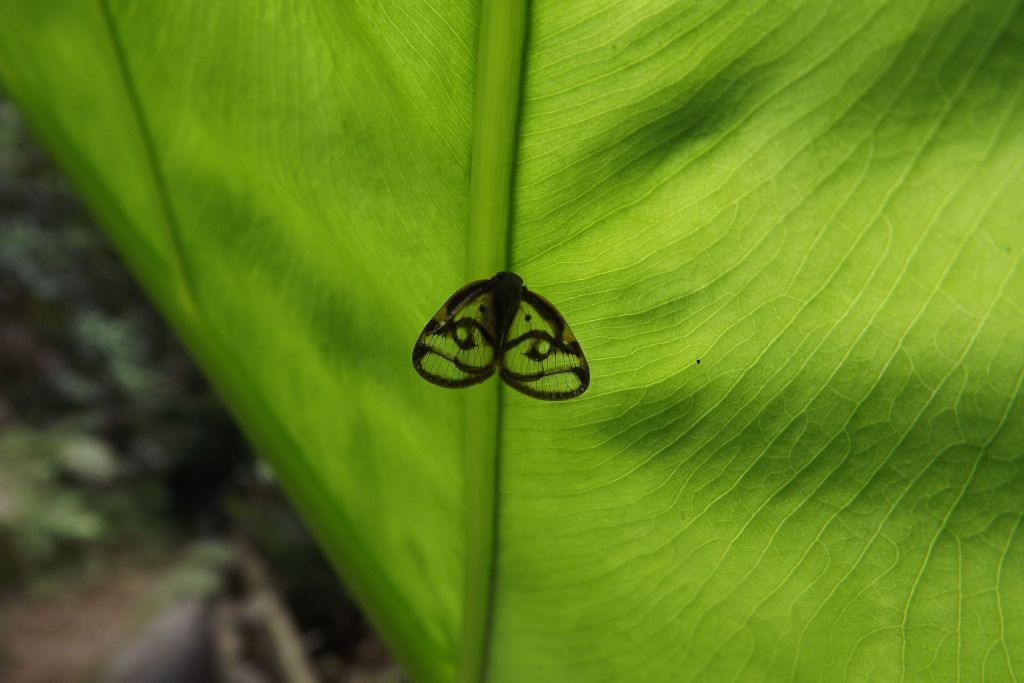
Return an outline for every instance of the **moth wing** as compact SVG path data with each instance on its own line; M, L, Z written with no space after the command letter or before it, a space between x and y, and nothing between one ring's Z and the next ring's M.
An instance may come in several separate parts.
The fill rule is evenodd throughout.
M564 400L580 395L588 388L590 380L589 366L580 346L562 315L545 298L524 288L521 301L507 331L500 358L500 376L511 387L531 397L548 400Z
M424 379L439 386L453 388L465 387L484 381L495 372L497 357L497 337L491 280L481 280L470 283L453 294L426 325L416 341L412 356L413 366Z

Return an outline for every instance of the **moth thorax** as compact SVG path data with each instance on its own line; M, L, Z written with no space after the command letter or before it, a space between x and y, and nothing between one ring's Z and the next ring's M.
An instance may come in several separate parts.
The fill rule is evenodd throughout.
M514 273L502 271L496 274L492 280L496 319L499 331L499 338L504 338L511 324L513 318L522 298L523 282L521 278Z

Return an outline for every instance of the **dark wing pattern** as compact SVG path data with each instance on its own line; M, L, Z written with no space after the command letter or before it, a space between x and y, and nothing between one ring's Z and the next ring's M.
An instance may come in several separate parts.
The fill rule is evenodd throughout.
M469 386L483 381L492 375L496 368L498 334L493 303L493 288L490 280L479 280L471 283L454 293L422 330L414 347L412 358L414 367L423 378L439 386L455 388Z
M507 332L502 351L500 375L505 382L517 390L531 397L548 400L562 400L581 395L589 386L590 376L589 366L580 346L561 314L544 298L524 288L521 301Z

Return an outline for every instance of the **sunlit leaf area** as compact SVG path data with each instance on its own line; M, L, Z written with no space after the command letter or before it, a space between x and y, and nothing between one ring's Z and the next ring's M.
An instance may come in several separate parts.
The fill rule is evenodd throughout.
M324 568L321 603L348 606L363 644L322 657L299 619L296 651L311 653L311 680L351 680L347 662L373 660L386 680L486 682L1019 680L1024 662L1024 4L1012 1L812 0L787 2L664 1L376 2L0 0L0 84L14 108L87 208L71 227L43 233L30 222L69 223L3 201L0 284L23 298L0 301L0 340L73 338L71 355L40 355L54 399L37 392L39 375L0 357L0 444L42 496L40 509L18 518L34 540L91 537L143 518L111 513L116 496L67 495L67 462L101 478L109 460L132 462L169 449L179 425L205 444L204 468L237 456L278 502L264 502L249 489L217 520L249 518L281 508ZM567 322L529 352L538 358L577 339L588 364L589 388L559 390L569 400L540 400L495 377L462 389L426 382L411 361L421 331L441 329L433 348L470 348L488 330L529 330L525 316L502 327L474 302L479 329L431 319L454 291L501 271L515 272ZM212 530L224 565L287 603L259 544L228 542ZM86 262L106 239L158 313L136 298L78 301L115 281ZM108 425L80 421L98 404L112 421L143 420L150 445L98 442ZM9 126L0 171L11 197L39 179L15 164ZM223 453L194 405L199 394L237 439ZM69 447L51 441L67 425L90 437ZM0 480L0 531L10 457ZM46 193L46 207L72 200ZM136 287L118 275L116 293Z

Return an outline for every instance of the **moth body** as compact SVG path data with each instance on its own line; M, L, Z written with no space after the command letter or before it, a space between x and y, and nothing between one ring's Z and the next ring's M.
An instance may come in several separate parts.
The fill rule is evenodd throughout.
M498 341L499 349L506 337L514 316L520 304L524 288L522 279L515 273L503 271L496 274L491 280L493 288L493 295L498 332Z

